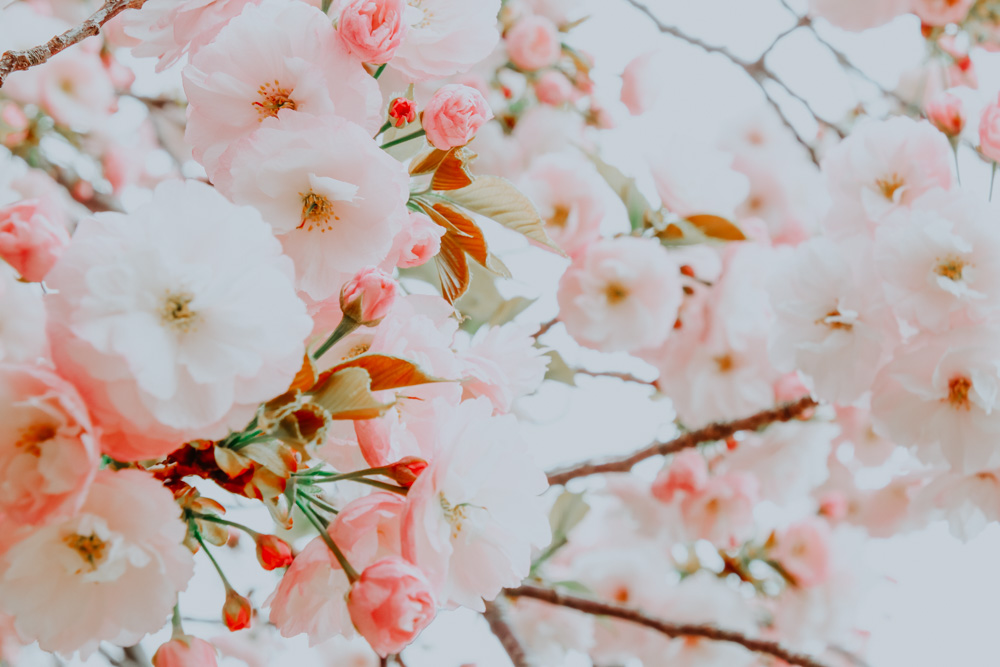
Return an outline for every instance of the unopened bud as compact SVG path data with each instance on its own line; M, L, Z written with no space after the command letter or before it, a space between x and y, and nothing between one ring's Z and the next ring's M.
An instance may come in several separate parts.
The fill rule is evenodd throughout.
M389 274L376 267L367 267L359 272L343 286L340 296L340 303L344 316L364 326L375 326L390 312L398 293L398 284Z
M217 661L214 647L209 643L201 639L188 635L177 635L169 641L161 645L152 658L153 667L216 667Z
M414 483L422 472L428 467L428 463L423 459L416 457L408 456L390 465L387 475L403 487L408 488Z
M926 106L926 112L928 119L933 125L948 137L958 136L964 128L966 123L966 115L961 100L954 94L947 92L943 92L932 99Z
M417 107L415 101L405 98L399 97L392 100L389 105L388 116L392 120L395 127L400 128L415 121L417 112Z
M235 632L249 627L251 623L252 609L250 601L246 598L230 588L227 592L225 602L222 611L223 622L229 630Z
M293 560L293 556L291 548L285 541L273 535L259 535L256 537L257 555L258 560L264 569L269 571L289 566Z

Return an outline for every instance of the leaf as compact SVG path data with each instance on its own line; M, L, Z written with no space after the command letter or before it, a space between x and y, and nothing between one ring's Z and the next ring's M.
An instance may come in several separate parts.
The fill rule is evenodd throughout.
M429 150L415 157L411 163L409 170L410 176L416 176L428 174L434 172L438 167L448 152L432 147Z
M493 176L480 176L471 185L448 193L448 198L463 208L492 219L504 226L523 235L536 244L565 257L564 252L550 239L545 231L544 223L531 201L507 180Z
M663 232L656 235L662 239L673 240L678 239L682 239L684 236L683 230L676 224L670 223Z
M306 353L302 366L294 378L287 392L301 391L305 391L311 388L317 382L318 378L317 370L310 355Z
M496 287L496 276L477 264L470 265L472 277L470 288L456 304L461 313L467 317L460 326L472 334L485 324L496 326L504 324L512 320L536 300L520 296L506 300Z
M576 387L575 378L576 374L557 351L552 350L546 353L550 359L546 373L545 379L559 382Z
M371 393L371 378L365 369L354 367L348 367L331 374L322 380L310 393L313 401L327 410L331 419L346 420L373 419L382 415L392 404L379 402Z
M638 188L636 179L626 175L617 168L607 163L596 155L590 155L590 158L603 178L619 197L625 205L632 230L643 229L646 225L646 215L653 207Z
M746 240L745 236L737 226L725 218L719 216L706 214L704 215L696 215L688 217L687 220L701 231L706 236L720 240L733 241L739 241Z
M494 255L489 250L483 233L473 220L452 206L442 203L435 203L431 209L446 221L461 234L454 239L469 256L482 266L504 278L510 278L511 274L508 268ZM437 217L432 216L437 222Z
M443 157L434 173L431 183L432 190L443 191L450 191L460 189L472 184L475 179L469 170L468 166L477 155L472 150L465 147L455 147L448 151Z
M584 499L584 494L564 491L556 500L549 514L550 525L554 537L553 541L560 537L566 537L574 527L580 523L591 509Z
M287 478L292 471L286 461L280 456L274 443L253 442L247 445L240 450L239 452L256 463L267 468L272 472L281 477Z
M443 381L442 380L424 373L417 364L401 358L382 354L366 354L344 362L327 373L334 373L346 368L362 368L367 372L370 378L370 387L372 391L378 391Z
M217 446L213 448L214 459L219 468L228 476L233 480L253 467L253 463L250 459L235 451L229 448Z
M470 270L464 249L455 240L456 234L447 234L441 238L441 249L435 258L443 297L452 304L467 291L471 280Z

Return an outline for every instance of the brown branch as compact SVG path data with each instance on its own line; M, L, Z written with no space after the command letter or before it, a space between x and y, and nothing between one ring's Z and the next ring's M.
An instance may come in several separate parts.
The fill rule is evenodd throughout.
M537 331L532 335L536 340L549 331L552 327L556 325L559 321L558 316L540 325Z
M51 39L46 43L24 50L5 51L0 58L0 88L3 85L8 75L15 71L25 70L43 63L70 46L92 36L98 35L103 25L126 9L141 7L146 0L106 0L105 4L81 24Z
M612 617L647 627L657 631L669 637L695 637L737 644L751 651L771 656L779 659L790 665L801 667L827 667L807 655L792 652L776 642L752 638L738 632L721 629L711 625L669 623L648 615L638 610L620 605L600 602L595 600L561 593L550 589L533 586L522 586L518 588L504 590L506 595L512 597L528 597L594 615Z
M509 623L505 600L499 598L486 604L486 608L483 614L489 625L491 630L501 643L515 667L531 667L532 663L529 659L526 652Z
M583 368L573 368L572 373L577 374L586 375L592 377L606 377L618 379L627 382L651 386L655 386L655 381L651 380L645 380L635 375L629 373L609 371L594 371Z
M587 461L547 473L550 485L564 484L571 479L603 473L620 472L627 472L638 463L648 458L659 455L667 455L708 442L723 440L741 431L753 431L776 422L786 422L796 418L817 405L816 401L809 396L735 421L714 423L700 429L686 433L670 441L654 443L625 457L607 460L602 462Z

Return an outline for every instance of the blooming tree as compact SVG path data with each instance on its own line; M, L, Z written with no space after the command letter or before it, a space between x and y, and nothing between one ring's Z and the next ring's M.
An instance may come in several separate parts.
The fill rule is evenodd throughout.
M858 545L946 520L956 538L970 539L1000 517L1000 215L987 196L960 184L959 154L995 168L1000 156L1000 101L978 106L972 53L1000 49L1000 4L991 0L812 0L804 10L779 2L789 26L753 59L689 35L636 0L620 0L667 39L719 56L757 86L761 107L709 138L660 129L617 162L607 156L616 124L646 122L672 102L660 75L676 64L660 49L640 54L610 79L576 36L592 7L569 0L108 0L21 0L0 14L0 269L0 664L37 664L41 653L145 666L144 637L156 667L291 663L285 639L302 636L332 664L405 664L405 651L444 609L480 612L515 666L562 664L572 654L598 665L864 665L865 633L856 612L873 577L856 559ZM639 392L660 413L661 438L629 454L583 460L545 472L524 431L545 418L529 407L545 386L587 393L592 381ZM876 89L877 106L825 120L772 67L770 54L788 35L806 32L849 74ZM826 37L831 31L867 31L904 15L929 56L895 91L881 86ZM216 573L224 591L208 612L188 603L195 568ZM154 70L178 77L172 93L149 97L142 89ZM269 587L250 591L233 573L250 567ZM812 121L810 134L788 112L794 105ZM573 449L555 422L556 444Z

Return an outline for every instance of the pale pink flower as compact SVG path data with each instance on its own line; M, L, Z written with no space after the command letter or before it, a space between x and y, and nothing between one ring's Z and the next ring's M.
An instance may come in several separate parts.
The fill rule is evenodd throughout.
M318 9L303 2L269 2L259 6L249 7L220 33L217 39L195 56L184 70L184 88L189 101L186 141L193 146L194 157L203 164L213 180L218 180L234 161L221 158L228 147L257 130L269 118L303 114L327 116L335 115L362 125L371 137L380 125L384 111L377 83L342 44L328 18ZM259 48L247 49L246 44L256 44Z
M491 417L492 405L484 398L462 402L441 425L437 450L428 467L409 490L402 526L403 555L426 573L440 602L462 605L478 611L484 610L483 599L491 600L506 586L517 585L528 572L532 547L540 548L550 540L550 531L540 495L547 487L545 476L531 461L517 432L517 421L511 416Z
M986 157L995 162L1000 161L1000 99L985 106L981 115L979 127L980 150Z
M536 96L540 102L547 105L558 106L567 102L572 98L574 90L573 85L565 75L555 69L544 71L535 81L534 88Z
M519 19L505 35L505 42L510 60L519 69L530 72L553 66L561 54L561 39L556 25L545 16L530 15Z
M947 189L952 185L951 163L951 148L946 138L926 121L916 121L906 117L895 117L888 120L863 122L844 140L831 150L823 162L823 169L835 203L839 197L862 211L873 224L897 208L908 208L921 195L931 189L939 187Z
M511 323L498 327L482 326L468 343L468 348L459 350L458 357L463 364L465 377L462 382L467 397L485 396L491 400L497 413L506 413L510 411L515 400L536 391L544 379L549 359L535 344L534 338L520 325Z
M841 434L834 442L835 449L839 444L846 442L851 443L854 458L863 465L868 466L882 465L896 450L896 444L874 432L870 411L867 407L843 406L835 406L836 414L836 422L841 430Z
M666 208L671 212L681 216L701 214L714 214L726 217L733 215L734 211L747 197L749 190L747 177L732 168L733 156L688 135L676 135L658 142L645 153L657 192Z
M512 599L510 607L512 625L517 635L524 643L531 655L536 657L540 664L553 665L565 664L567 652L572 651L588 652L594 643L595 623L593 616L579 613L554 605L525 597Z
M404 39L389 64L412 81L422 81L449 76L467 71L483 60L492 52L500 37L497 27L497 17L501 4L500 0L478 0L474 3L455 4L455 0L407 0L407 7L404 12L404 20L409 26Z
M393 246L388 257L397 257L395 263L398 268L411 268L423 265L440 252L441 238L446 231L443 227L433 222L427 215L409 210L408 215L408 222L403 224L403 229L394 237Z
M973 329L955 329L944 334L920 336L898 352L892 362L881 370L873 388L872 415L878 432L900 444L914 448L921 459L931 464L944 459L958 472L967 474L990 468L1000 467L1000 450L993 446L1000 429L1000 370L997 363L999 354L997 333L986 326Z
M639 55L628 63L622 73L622 86L620 94L620 99L632 115L641 115L653 109L666 90L661 81L656 78L666 60L665 56L659 51L651 51Z
M718 545L728 547L739 543L749 536L754 526L753 509L758 500L759 486L756 478L746 473L738 472L729 472L711 478L699 492L685 496L681 501L681 512L685 528L693 539L706 539Z
M44 203L37 200L25 200L16 204L0 209L0 257L18 271L23 279L32 282L41 282L59 257L69 241L69 235L63 222L49 211Z
M702 491L709 481L709 472L707 462L704 456L696 450L685 450L672 457L661 470L653 483L651 490L653 496L664 503L671 503L677 494L696 494Z
M533 161L531 167L524 173L520 183L520 190L532 199L546 225L546 230L552 240L568 254L574 255L600 237L602 222L607 214L606 195L609 189L594 169L574 155L564 153L543 156Z
M104 213L82 220L65 254L47 278L58 293L48 297L54 358L61 374L75 384L88 402L95 420L105 431L104 450L122 461L163 456L191 438L222 438L230 428L242 428L259 403L283 392L301 366L305 337L313 326L292 286L292 264L255 210L233 205L208 185L198 182L166 181L157 187L150 202L129 214Z
M219 179L216 186L237 203L256 206L281 241L285 251L295 261L297 288L319 301L339 292L342 284L363 267L382 264L391 249L392 241L406 219L409 178L403 165L379 148L363 128L335 116L321 118L294 113L264 124L257 132L231 148L231 169Z
M124 33L137 41L132 50L137 57L158 57L156 71L162 71L179 60L186 53L195 54L214 39L230 20L237 16L249 5L259 4L261 0L148 0L139 11L126 11L120 19Z
M34 284L27 284L20 282L14 270L0 263L0 360L7 362L31 362L47 354L46 321L46 312L41 286Z
M0 512L16 522L38 524L60 514L73 514L82 502L97 469L100 444L83 400L73 386L43 366L2 364L0 368Z
M792 525L778 533L773 556L793 578L796 586L809 587L823 583L830 576L830 548L831 532L829 526L825 521L815 518L809 518Z
M408 5L404 0L348 0L340 8L337 27L340 38L352 53L363 61L379 64L385 63L391 60L409 28L403 17Z
M918 492L914 502L916 511L925 512L935 519L944 519L948 521L950 531L953 536L964 541L971 540L977 536L988 526L1000 520L1000 474L996 469L968 475L950 473L940 476Z
M976 0L913 0L912 10L921 20L925 24L933 26L944 26L950 23L960 23L965 19Z
M748 635L757 633L754 611L740 592L727 584L724 580L704 570L686 578L667 591L657 615L675 623L710 624L735 630ZM742 647L702 638L682 637L672 640L661 658L672 667L748 667L756 663L754 655Z
M45 110L57 122L76 130L86 132L94 129L109 117L116 108L117 100L114 87L100 59L96 54L82 51L71 54L59 54L47 63L45 68L40 70L38 85L39 102Z
M957 95L945 91L935 96L925 104L925 112L930 122L938 129L949 137L956 137L960 135L966 124L967 120L963 102Z
M886 218L876 232L875 264L883 280L886 299L897 316L914 326L927 330L942 331L959 315L979 322L1000 312L1000 268L994 260L1000 251L1000 231L995 224L998 210L978 197L966 193L938 191L929 192L914 202L910 211L898 213Z
M420 569L398 556L390 556L377 561L363 570L352 588L347 601L350 616L357 630L380 656L397 653L411 643L436 615L436 604L430 583Z
M188 635L179 635L161 645L153 656L152 661L153 667L217 667L216 649L209 643L199 638Z
M343 285L340 295L341 309L345 315L365 326L375 326L388 315L400 291L399 285L390 275L376 267L365 267Z
M438 89L426 105L422 114L422 125L430 144L441 150L447 150L453 147L462 146L469 142L483 125L493 117L493 113L483 95L474 88L459 84L448 84Z
M143 470L100 471L77 515L39 528L11 547L0 559L0 607L15 617L18 631L24 639L37 641L43 650L68 654L78 651L92 654L101 640L128 646L162 627L193 572L193 554L183 545L186 529L171 493Z
M809 0L809 10L812 15L821 17L838 27L853 31L861 31L880 26L888 22L894 18L910 11L913 0Z
M342 508L329 530L331 536L341 549L349 556L348 560L359 571L380 559L401 553L400 524L405 507L405 499L400 495L389 492L376 492L352 501Z
M674 326L683 296L678 268L667 252L656 240L622 237L594 242L578 255L561 279L558 294L560 318L573 338L583 345L604 351L629 351L656 346L666 341Z
M880 365L886 361L891 348L886 344L892 340L884 332L895 326L882 295L871 287L876 281L869 252L858 244L837 244L825 238L818 238L801 245L785 257L772 276L770 295L776 317L770 338L769 351L776 368L784 372L799 370L810 378L816 396L834 402L851 403L868 390Z
M14 618L6 614L0 613L0 660L6 661L12 665L20 664L18 660L22 643L17 634L15 626Z
M406 456L432 457L435 451L438 421L447 417L462 398L463 388L459 384L442 382L408 388L405 396L399 396L386 414L376 419L355 421L354 426L357 443L366 462L373 467L386 466ZM325 449L318 452L323 456Z

